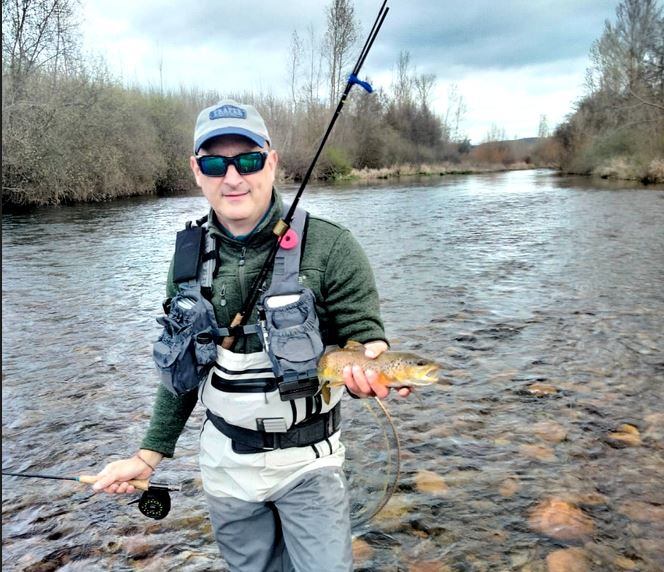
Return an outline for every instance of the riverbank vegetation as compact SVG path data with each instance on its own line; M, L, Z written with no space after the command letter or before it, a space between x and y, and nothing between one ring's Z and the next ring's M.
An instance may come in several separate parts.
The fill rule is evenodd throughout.
M204 92L195 88L175 90L125 86L108 72L103 61L90 61L77 44L78 10L77 0L26 0L19 2L3 0L2 145L3 207L7 208L106 199L149 193L161 194L193 188L187 159L191 152L193 125L198 111L226 96L255 105L267 119L275 147L280 150L282 180L299 181L303 176L345 85L345 73L357 53L360 32L350 0L332 0L327 9L327 26L322 43L318 40L321 34L312 29L292 32L287 69L291 96L280 99L270 94ZM315 171L314 178L332 179L370 173L423 173L501 169L524 158L510 153L489 153L490 147L474 148L460 131L466 104L453 85L449 90L448 110L441 116L432 112L431 95L437 79L431 74L418 73L407 52L401 52L395 65L395 79L388 90L379 89L369 97L359 86L353 89Z
M656 0L625 0L617 7L615 23L607 22L602 35L594 44L591 51L591 65L587 74L587 93L578 103L574 112L556 131L553 144L557 146L560 166L565 172L596 175L608 178L633 179L649 182L664 182L664 18L661 7Z
M292 32L286 73L290 95L279 98L270 93L223 93L199 90L195 87L167 90L155 87L127 86L109 73L104 63L83 54L78 42L79 12L78 0L3 0L2 121L3 208L102 200L141 194L164 194L193 188L187 159L191 152L193 125L198 111L226 96L255 105L265 117L281 160L280 180L299 181L303 177L345 84L344 75L356 57L360 33L351 0L329 0L325 34L311 28ZM608 24L593 48L588 92L565 123L549 138L544 115L538 138L506 142L504 132L494 126L483 143L473 146L463 133L464 98L453 85L449 86L447 109L441 114L434 113L431 101L437 78L418 71L406 50L395 61L393 84L368 96L360 87L354 87L314 173L316 179L387 177L420 174L466 173L538 166L559 167L566 171L656 181L664 180L664 28L661 11L655 0L626 0L618 7L616 24Z

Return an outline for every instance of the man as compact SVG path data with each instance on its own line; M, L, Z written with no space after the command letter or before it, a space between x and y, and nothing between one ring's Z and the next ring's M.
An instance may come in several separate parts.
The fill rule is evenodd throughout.
M163 457L172 457L177 439L199 397L208 411L201 435L200 465L215 537L230 569L239 571L326 570L352 570L348 490L341 466L345 449L339 440L337 395L326 405L317 394L290 400L279 399L269 358L258 335L239 336L231 351L219 346L216 360L200 389L178 397L159 387L150 426L138 452L132 457L110 463L100 473L94 490L121 494L135 490L125 481L149 478ZM227 327L241 306L247 290L260 269L275 238L272 229L284 213L281 197L273 187L279 158L262 118L254 107L227 99L199 113L194 135L194 155L189 159L193 175L210 206L208 231L216 238L218 263L210 298L218 326ZM344 345L349 339L364 343L367 357L374 358L387 349L374 278L365 254L346 228L311 215L302 234L298 281L313 292L322 343ZM377 373L355 366L344 369L345 386L354 396L385 398L390 390L377 383ZM303 438L302 426L316 423L325 418L326 433L303 446L291 446L271 430ZM243 441L245 434L264 438L275 446L263 448ZM171 298L178 292L171 264L167 292ZM256 309L248 323L257 322ZM398 390L405 397L408 389Z

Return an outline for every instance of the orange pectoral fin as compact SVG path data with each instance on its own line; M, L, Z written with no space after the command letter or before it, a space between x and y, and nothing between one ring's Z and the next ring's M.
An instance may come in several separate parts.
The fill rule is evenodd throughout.
M388 376L382 372L378 372L377 382L385 386L389 387L389 385L394 381Z

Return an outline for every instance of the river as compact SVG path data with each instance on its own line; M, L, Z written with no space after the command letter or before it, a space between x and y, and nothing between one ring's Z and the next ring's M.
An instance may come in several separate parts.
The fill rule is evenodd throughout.
M410 349L443 363L447 384L422 389L406 400L392 395L386 402L401 440L401 471L396 491L383 511L354 531L356 570L426 572L586 570L654 572L664 567L664 190L558 176L548 171L514 172L312 187L304 194L303 207L350 227L364 247L375 269L387 332L395 349ZM133 453L146 426L157 381L150 355L176 230L206 211L203 197L195 195L40 209L28 214L2 215L2 469L67 475L94 474L107 460ZM3 570L197 571L225 569L211 538L196 465L197 437L202 412L196 411L180 440L175 458L159 467L159 480L189 483L181 493L172 493L173 509L163 521L147 520L128 499L92 494L88 487L71 482L3 477ZM395 473L383 454L385 418L374 419L355 401L346 413L349 474L359 484L365 474ZM375 504L380 493L355 488L355 503Z

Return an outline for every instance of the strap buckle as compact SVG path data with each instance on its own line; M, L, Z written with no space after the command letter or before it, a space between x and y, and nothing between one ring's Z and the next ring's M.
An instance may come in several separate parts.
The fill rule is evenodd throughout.
M284 374L281 381L279 381L278 386L281 400L285 401L314 396L320 390L320 382L317 376L317 370L312 369L302 373L292 372L288 372Z
M256 421L258 430L263 432L270 433L285 433L288 429L286 421L282 416L277 418L257 418Z

